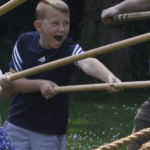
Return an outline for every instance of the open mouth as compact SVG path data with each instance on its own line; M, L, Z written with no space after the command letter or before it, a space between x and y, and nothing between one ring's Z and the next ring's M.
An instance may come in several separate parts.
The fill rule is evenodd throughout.
M64 36L54 36L54 37L57 41L61 41L63 37Z

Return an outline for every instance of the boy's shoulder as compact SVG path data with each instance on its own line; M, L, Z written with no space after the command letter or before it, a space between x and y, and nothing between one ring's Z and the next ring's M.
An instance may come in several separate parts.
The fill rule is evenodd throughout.
M39 36L39 32L37 31L33 31L29 32L26 32L21 34L21 36L27 37L31 38L30 37L32 38L36 36Z
M66 47L70 46L68 47L73 47L77 44L73 41L73 38L69 37L67 37L64 42L64 46L68 46Z
M68 37L67 37L64 42L60 49L65 51L61 51L64 53L69 56L70 55L72 55L80 53L80 51L83 51L81 46L75 42L74 42L72 38Z
M31 31L33 32L28 32L22 33L19 37L17 41L17 43L21 45L24 44L26 45L28 42L28 44L32 44L36 42L38 40L39 36L39 32L37 31Z

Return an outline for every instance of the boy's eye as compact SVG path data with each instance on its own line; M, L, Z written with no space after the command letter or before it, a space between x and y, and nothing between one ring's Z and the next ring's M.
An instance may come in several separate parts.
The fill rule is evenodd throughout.
M69 22L65 22L65 25L69 25Z
M55 25L58 25L58 23L56 22L52 23Z

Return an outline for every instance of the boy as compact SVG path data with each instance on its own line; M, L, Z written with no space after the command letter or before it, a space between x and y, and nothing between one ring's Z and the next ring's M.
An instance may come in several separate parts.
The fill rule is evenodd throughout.
M57 94L54 90L54 87L58 86L68 85L72 73L75 65L82 69L85 73L89 75L110 83L122 82L117 78L101 63L97 59L93 58L86 58L88 59L81 60L73 64L65 65L65 66L50 70L31 76L27 78L16 80L15 85L15 91L18 92L13 100L9 115L7 120L4 125L4 127L11 136L16 149L17 150L30 150L28 149L37 150L65 150L65 136L67 129L69 109L68 106L69 105L68 94L66 93ZM60 0L42 0L38 5L36 9L37 20L34 23L34 25L37 30L36 32L31 32L22 34L17 41L13 51L12 59L9 64L11 73L13 73L27 69L45 63L59 59L69 56L78 54L83 52L82 48L77 44L73 42L71 38L67 37L69 32L70 27L69 10L67 4ZM108 86L107 89L110 92L119 92L111 86Z
M7 72L4 76L0 76L0 101L4 100L8 98L13 94L14 88L14 82L10 80L8 76L6 75L8 75ZM10 150L15 150L14 148L14 144L13 146L12 141L10 137L5 130L6 129L3 129L0 125L0 150L4 149L5 150L9 149ZM1 118L0 120L1 122Z

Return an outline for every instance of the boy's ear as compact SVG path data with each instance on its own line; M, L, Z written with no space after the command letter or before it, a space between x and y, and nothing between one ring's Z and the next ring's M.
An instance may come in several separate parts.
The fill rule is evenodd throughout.
M34 23L34 25L37 31L41 32L42 30L41 26L41 22L38 20L37 19Z

